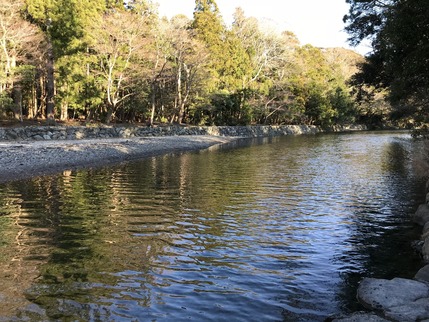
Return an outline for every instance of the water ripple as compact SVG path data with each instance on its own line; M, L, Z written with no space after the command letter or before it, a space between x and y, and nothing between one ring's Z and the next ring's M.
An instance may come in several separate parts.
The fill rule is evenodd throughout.
M4 293L17 300L16 288L26 291L21 300L30 301L38 307L22 305L20 316L35 319L128 320L193 320L215 321L231 319L235 321L322 321L329 315L356 309L355 290L361 276L407 276L419 262L410 251L409 243L416 235L406 216L414 207L419 187L412 188L415 181L411 161L414 147L404 134L366 134L309 136L272 139L266 144L247 142L236 148L155 158L111 168L75 172L3 187L1 191L0 222L2 255L0 263L4 272L14 272L19 278L19 285L5 284Z

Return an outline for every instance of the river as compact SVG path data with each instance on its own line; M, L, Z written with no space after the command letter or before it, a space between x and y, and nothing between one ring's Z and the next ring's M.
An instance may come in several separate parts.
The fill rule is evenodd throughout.
M355 298L358 283L362 277L412 277L423 264L409 244L422 232L410 222L409 216L423 199L422 182L414 174L413 159L418 148L406 132L365 132L348 134L331 134L245 140L203 151L155 157L116 166L89 170L67 171L59 175L9 183L0 186L0 315L4 320L161 321L322 321L330 315L347 313L361 308Z

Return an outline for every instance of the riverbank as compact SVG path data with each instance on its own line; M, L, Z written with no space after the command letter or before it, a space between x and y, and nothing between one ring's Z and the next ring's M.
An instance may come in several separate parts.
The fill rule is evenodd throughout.
M103 126L35 126L0 128L0 182L29 178L34 176L52 174L65 170L87 167L97 167L147 157L169 153L204 149L214 145L227 143L240 138L267 137L287 135L314 134L322 132L319 127L302 125L270 126L209 126L205 127L197 126L188 127L176 126L149 127L143 126ZM334 127L331 131L341 131L362 130L363 126L353 126L349 127Z
M197 135L193 136L174 136L116 139L55 140L31 141L8 141L0 142L0 182L4 182L29 178L36 176L54 174L62 171L88 167L97 167L158 155L205 149L214 145L227 143L237 139L230 137L207 136Z

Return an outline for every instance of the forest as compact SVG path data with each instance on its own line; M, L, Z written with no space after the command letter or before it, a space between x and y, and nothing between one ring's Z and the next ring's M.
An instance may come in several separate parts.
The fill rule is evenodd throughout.
M362 59L360 55L344 49L322 49L307 45L301 46L296 36L290 31L278 32L251 17L246 17L244 11L237 7L231 26L226 26L214 0L196 0L193 20L179 14L170 20L158 16L156 2L141 0L123 2L112 0L0 0L0 47L0 115L2 119L22 120L39 118L51 121L83 120L109 123L116 122L172 123L229 125L248 124L310 124L325 125L354 122L360 114L347 81L356 70L356 62Z
M381 82L374 71L386 65L382 60L379 48L384 43L378 33L390 18L384 18L394 4L414 2L427 7L424 0L386 0L385 7L379 8L381 1L365 0L345 0L351 5L349 14L344 18L351 42L357 44L369 36L373 41L374 52L366 58L352 51L341 48L317 48L308 44L302 45L291 31L279 31L252 17L247 17L241 8L236 9L231 26L226 25L214 0L196 0L192 19L180 14L169 20L158 15L156 2L148 0L129 0L125 2L116 0L0 0L0 120L26 120L41 119L53 124L58 121L141 123L169 123L203 125L290 124L305 124L325 126L349 123L379 124L415 114L417 95L402 99L409 90L394 82L388 83L389 75ZM401 29L388 26L393 34ZM416 65L412 71L423 72Z

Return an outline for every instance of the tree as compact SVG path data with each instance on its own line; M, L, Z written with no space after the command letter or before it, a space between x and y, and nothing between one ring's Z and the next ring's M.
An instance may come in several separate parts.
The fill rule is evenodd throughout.
M356 111L352 100L350 91L345 84L346 80L342 74L342 69L329 61L330 54L325 51L310 45L306 45L297 49L295 55L294 71L285 79L292 95L293 100L292 104L293 108L301 113L300 122L325 126L329 126L336 123L344 123L351 122Z
M52 13L56 8L56 1L40 0L26 0L26 13L30 21L38 25L40 29L44 31L47 37L47 52L43 75L41 73L42 83L44 79L45 86L40 90L44 92L44 102L46 109L46 116L49 122L54 122L55 120L54 112L55 106L54 98L55 94L54 65L54 52L52 32L56 30L56 27L52 28Z
M93 104L100 101L100 92L94 90L94 81L90 72L92 65L96 60L89 48L93 40L90 31L90 27L96 24L100 25L101 18L106 10L104 0L91 0L87 1L67 0L57 0L55 8L51 9L50 20L51 18L50 35L54 48L56 71L56 98L57 104L60 108L60 118L64 120L68 119L68 110L79 111L85 112Z
M345 15L343 19L347 24L345 29L350 35L349 41L353 45L357 45L366 39L376 41L376 37L381 32L386 21L386 14L392 7L397 0L345 0L350 6L348 15Z
M168 39L171 47L171 57L174 63L176 73L175 78L176 82L175 101L175 106L174 108L177 112L177 123L182 123L186 117L186 106L197 80L201 83L204 83L205 79L203 75L202 69L208 62L208 53L203 44L194 37L194 30L189 28L191 23L185 16L176 16L170 21L169 35Z
M0 0L0 101L0 105L11 108L16 119L22 120L23 116L22 95L22 86L26 81L28 77L32 77L37 64L37 60L42 57L45 43L43 36L35 26L24 20L20 13L24 2L8 0Z
M251 100L253 105L252 112L254 118L260 123L267 123L276 122L281 119L280 114L290 114L288 107L290 105L288 91L284 84L285 75L290 73L293 53L299 46L299 42L294 34L290 32L285 32L280 34L268 26L262 24L255 18L252 17L246 18L242 9L237 8L234 15L233 31L240 40L248 55L250 62L250 66L244 78L244 86L249 94L248 100ZM287 120L283 119L282 122Z
M223 37L226 31L217 5L214 0L195 0L194 18L192 24L192 28L195 33L195 37L205 45L210 55L210 62L208 66L208 70L211 75L212 82L209 89L212 92L216 91L219 87L221 69L224 62L224 44Z
M343 19L348 24L346 28L351 35L350 39L351 43L357 44L367 37L372 41L373 51L362 68L361 75L355 78L355 85L371 85L383 89L388 89L388 98L402 114L411 114L415 117L428 116L427 104L429 97L429 61L427 57L429 46L429 2L422 0L402 0L368 1L347 0L351 5L349 14Z
M94 44L92 49L96 52L99 58L99 67L98 73L101 85L105 93L106 115L105 120L108 124L115 115L118 107L127 98L133 94L132 79L133 73L139 72L138 63L139 59L144 56L147 35L149 28L149 20L150 11L139 11L129 10L121 11L117 10L105 14L101 23L101 29L97 28L93 29Z
M157 104L157 92L160 92L160 88L162 83L164 73L168 64L170 58L169 53L168 35L169 33L169 23L165 18L157 23L154 27L153 47L148 56L149 73L148 71L150 87L150 114L148 124L152 127L155 119Z

